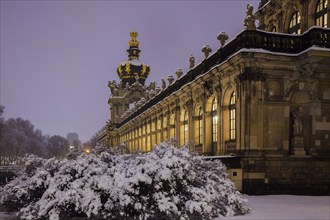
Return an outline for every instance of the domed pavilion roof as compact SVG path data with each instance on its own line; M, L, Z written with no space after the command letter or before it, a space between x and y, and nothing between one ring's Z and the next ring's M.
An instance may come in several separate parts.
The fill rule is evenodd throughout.
M141 51L139 48L139 43L136 39L138 35L138 32L132 31L134 32L130 32L131 39L129 42L129 49L127 50L128 54L128 61L125 61L120 63L117 69L117 73L120 78L122 81L122 85L126 87L126 84L132 85L136 80L143 85L145 84L145 81L149 75L150 71L150 66L145 64L139 60L139 55Z

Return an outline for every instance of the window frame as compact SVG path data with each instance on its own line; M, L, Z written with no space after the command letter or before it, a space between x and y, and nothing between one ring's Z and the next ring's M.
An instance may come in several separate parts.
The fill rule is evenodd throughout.
M197 134L196 133L197 137L197 141L196 145L202 145L203 143L204 135L203 116L203 111L202 107L199 107L196 117L197 123L197 130L196 128Z
M189 121L188 112L186 109L184 113L183 124L183 136L184 144L187 144L189 140Z
M292 15L289 23L288 32L290 34L301 34L301 16L299 12L300 11L295 11Z
M212 143L217 143L218 139L218 123L217 106L217 100L215 97L212 102L211 120L212 128Z
M327 21L328 17L327 10L328 1L326 0L319 0L316 6L315 11L315 25L317 26L324 27L328 27Z
M236 95L235 91L233 92L232 92L230 97L229 112L229 134L230 140L235 140L236 138Z

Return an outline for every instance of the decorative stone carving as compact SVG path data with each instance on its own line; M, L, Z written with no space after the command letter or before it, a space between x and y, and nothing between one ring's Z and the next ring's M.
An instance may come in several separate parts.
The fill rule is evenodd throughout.
M191 109L193 106L193 100L192 99L188 99L184 104L183 107L186 109Z
M163 91L166 87L166 81L162 78L161 77L162 85L162 89Z
M302 107L299 107L291 113L292 129L291 147L290 152L291 153L295 155L306 155L306 152L304 148L304 144L303 127L304 114L303 109Z
M150 90L149 95L149 96L151 100L154 96L155 98L156 92L154 90Z
M169 86L173 83L174 79L175 78L171 75L169 75L168 78Z
M190 64L189 68L191 69L194 68L195 64L195 57L192 55L194 54L192 54L189 59Z
M159 94L161 92L161 88L158 86L156 86L155 90L156 94Z
M178 80L183 74L183 73L182 69L178 68L177 68L175 72L175 73L177 77Z
M203 54L204 52L205 59L207 59L209 55L212 51L211 47L208 45L204 45L202 49Z
M311 78L314 73L315 70L318 65L318 63L316 62L310 62L312 63L307 62L301 63L303 62L298 62L296 66L301 76L301 78L306 79L307 79Z
M246 16L244 22L245 29L248 30L256 30L255 20L255 16L253 14L253 6L249 4L247 5Z
M213 94L213 84L211 80L210 81L206 81L203 85L204 89L205 97L208 98Z
M317 61L313 62L297 62L296 68L295 70L300 74L291 79L290 81L289 79L285 80L285 85L286 89L285 94L287 98L292 94L295 92L300 91L305 91L309 93L312 99L315 99L317 89L318 85L317 81L314 77L315 70L318 65Z
M228 35L224 32L222 32L218 34L217 38L220 42L221 46L221 49L223 47L226 41L227 39L228 41Z
M155 82L151 82L147 88L146 89L150 91L152 90L156 90L155 89L157 85L157 83Z
M300 136L304 135L303 134L303 122L304 116L303 109L302 107L298 107L295 111L292 112L292 123L293 121L292 128L292 133L293 137Z
M140 100L136 103L136 107L137 109L142 106L142 101Z
M195 90L194 88L193 96L193 100L195 104L199 104L203 103L204 99L204 95L203 88L201 85L199 88L198 86Z
M108 82L108 86L110 89L112 96L117 96L118 94L118 86L115 80L110 81Z

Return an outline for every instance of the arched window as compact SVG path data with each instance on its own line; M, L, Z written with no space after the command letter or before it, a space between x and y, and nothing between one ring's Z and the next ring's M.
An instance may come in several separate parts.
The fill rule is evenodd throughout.
M168 136L167 131L167 125L168 121L167 120L167 116L163 116L163 141L167 140Z
M214 98L212 104L212 113L211 111L212 119L212 142L216 147L216 145L218 138L218 128L217 130L218 124L217 107L217 100L218 99Z
M327 27L327 18L328 20L327 9L328 1L326 0L319 0L316 8L315 17L315 23L317 26L326 27Z
M188 125L189 127L188 122L188 113L187 109L184 113L184 117L183 126L184 127L183 136L184 144L187 144L189 139L189 130Z
M170 125L169 123L170 129L170 137L175 137L176 135L176 128L175 123L176 119L175 117L175 113L172 113L170 116Z
M235 140L236 138L236 95L234 91L231 95L229 108L230 112L230 138L231 140Z
M159 144L161 143L161 130L162 126L161 122L162 122L160 118L158 118L157 123L157 131L156 135L157 133L157 138L156 143Z
M293 14L291 19L289 25L288 33L291 34L300 34L301 32L301 26L300 28L301 20L300 13L298 11Z
M196 118L196 122L198 122L194 125L196 125L195 130L195 137L196 145L202 145L203 143L203 132L204 134L203 130L204 126L203 128L203 111L201 107L200 107L197 112Z
M149 121L148 123L147 121L146 128L146 151L150 151L151 149L151 121Z

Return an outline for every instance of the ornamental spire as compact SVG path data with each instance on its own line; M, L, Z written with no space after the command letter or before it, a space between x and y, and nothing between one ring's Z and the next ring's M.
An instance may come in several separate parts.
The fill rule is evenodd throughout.
M129 46L132 47L138 47L139 45L139 43L136 39L138 35L138 32L134 31L132 31L131 33L130 31L131 41L129 41Z
M139 48L139 43L136 39L138 35L138 32L136 31L132 31L131 33L130 31L131 40L129 42L129 49L127 50L128 54L129 60L135 60L133 59L139 60L139 53L141 52Z
M139 43L137 40L138 32L136 31L132 31L128 34L130 34L131 40L127 43L129 44L129 48L127 49L128 55L128 61L123 61L125 62L120 63L117 69L117 73L120 78L122 81L122 86L126 86L126 84L131 85L137 81L137 79L140 84L144 85L147 78L150 72L150 66L147 65L140 61L139 56L139 55L141 51L139 48Z

